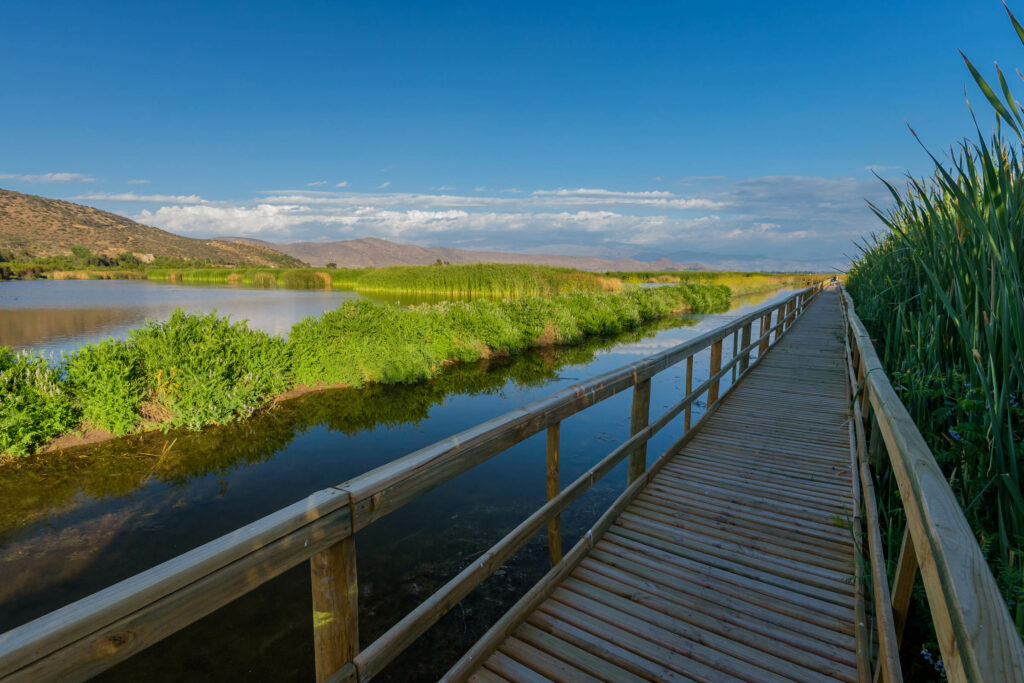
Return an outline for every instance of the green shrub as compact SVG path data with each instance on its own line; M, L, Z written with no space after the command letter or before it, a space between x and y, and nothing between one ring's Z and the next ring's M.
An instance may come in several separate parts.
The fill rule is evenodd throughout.
M128 339L139 355L149 396L170 414L166 424L197 429L207 424L231 422L239 417L247 417L271 397L289 387L287 345L281 338L248 328L244 322L232 322L213 313L206 315L187 314L178 309L164 323L149 321L142 327L132 331Z
M143 366L138 350L127 341L118 339L107 339L97 343L84 346L66 358L67 380L77 406L81 411L83 419L118 436L126 434L134 430L139 421L139 407L143 400L145 387Z
M9 347L0 347L0 454L23 456L30 454L39 444L74 427L78 421L78 415L69 397L58 370L51 367L46 357L41 354L23 352L15 354Z

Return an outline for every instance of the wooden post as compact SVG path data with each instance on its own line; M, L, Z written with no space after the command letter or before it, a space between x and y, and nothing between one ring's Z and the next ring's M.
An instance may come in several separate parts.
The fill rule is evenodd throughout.
M709 378L714 375L721 369L722 353L722 340L718 340L711 345L711 354ZM713 404L717 401L719 394L719 380L715 379L708 388L707 405L707 409L710 409Z
M322 683L347 664L358 654L358 588L357 583L355 537L349 537L332 546L310 557L313 612L313 627L316 677L317 683Z
M750 345L751 339L751 333L752 323L747 323L742 329L740 345L742 349L746 349ZM744 352L742 357L739 362L739 368L740 374L747 370L751 353L749 350Z
M649 422L649 411L651 384L650 377L634 385L630 430L630 436L634 435L647 426ZM645 443L630 455L628 463L628 484L632 483L646 471L646 457L647 447Z
M739 330L735 330L732 336L732 355L729 359L735 359L738 349L738 340ZM735 383L737 371L737 364L733 363L731 370L731 382Z
M560 493L560 422L550 426L547 431L547 500L550 501ZM560 515L553 518L548 524L548 542L551 565L555 566L562 558L562 542L560 522Z
M687 357L686 364L685 396L689 396L692 392L693 364L693 355ZM684 429L688 432L691 425L691 407L689 404L685 409L685 424Z
M770 341L771 313L770 311L761 318L760 336L762 337L758 351L758 357L761 358L767 351L770 345Z
M777 342L782 335L784 330L784 324L783 324L785 313L784 315L785 305L781 305L777 310L777 324L776 335L775 339Z
M908 528L904 534L896 572L894 578L891 601L897 645L901 644L913 586L916 578L918 567L916 552Z
M884 463L883 460L888 456L877 418L871 410L870 425L870 432L867 444L867 453L869 462L876 472L880 472Z

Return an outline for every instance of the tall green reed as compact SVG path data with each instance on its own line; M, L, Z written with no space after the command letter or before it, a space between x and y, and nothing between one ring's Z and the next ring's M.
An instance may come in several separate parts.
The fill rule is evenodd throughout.
M1021 559L1024 548L1024 503L1021 466L1024 455L1024 229L1024 118L1002 73L997 70L1001 99L965 56L966 65L997 116L997 129L987 137L976 127L977 139L958 142L944 162L931 155L935 169L930 179L909 179L905 191L887 183L895 204L890 210L871 207L890 232L863 242L861 256L849 270L848 287L867 326L879 340L883 361L912 416L926 435L989 559L1011 608L1016 608L1018 629L1024 632ZM1023 44L1024 31L1011 12L1010 19ZM1007 126L1017 140L1009 141L1002 133ZM890 549L899 540L890 536Z

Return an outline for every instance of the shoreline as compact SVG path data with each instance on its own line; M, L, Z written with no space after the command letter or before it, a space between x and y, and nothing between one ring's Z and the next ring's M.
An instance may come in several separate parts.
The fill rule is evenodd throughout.
M0 473L7 467L14 466L31 458L37 454L61 453L108 442L120 438L126 438L161 430L167 424L157 423L147 424L136 430L121 436L82 421L77 429L60 434L42 443L29 456L21 456L0 452ZM279 405L306 395L347 388L357 388L350 384L317 382L313 384L298 384L267 399L266 403L251 415L238 422L243 422L273 409ZM604 336L600 334L583 334L570 342L558 342L548 335L543 336L535 343L521 350L525 352L577 346L589 339ZM452 358L439 362L433 375L418 381L431 381L448 367L465 362ZM508 351L496 351L488 347L482 350L480 360L511 356ZM695 312L695 305L688 303L656 319ZM207 428L219 425L215 422L193 431L200 433ZM729 301L747 294L730 296ZM396 384L384 382L381 384Z

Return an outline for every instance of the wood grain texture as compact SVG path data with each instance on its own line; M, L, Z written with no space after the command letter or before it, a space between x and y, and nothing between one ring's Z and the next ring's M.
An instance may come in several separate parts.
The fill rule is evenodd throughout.
M316 679L320 683L326 681L352 661L358 651L358 587L357 582L355 537L348 537L340 542L310 557L313 616L313 633Z
M521 627L507 624L506 637L529 625L549 638L548 653L576 666L581 653L642 677L668 680L681 677L708 680L858 680L854 589L855 547L849 527L854 513L854 481L842 323L837 295L832 291L819 300L781 310L780 323L789 315L789 328L772 352L762 355L689 434L681 449L655 462L648 473L650 480L603 530L594 530L594 543L568 575L524 610ZM738 366L745 349L759 349L765 339L744 339L729 364L712 364L712 376Z
M546 481L547 489L547 500L551 502L560 492L560 422L548 428L547 437ZM552 566L556 565L562 558L562 543L560 515L555 515L548 524L548 544L550 560Z
M850 314L851 337L858 353L860 369L866 389L865 396L876 416L900 493L947 675L952 681L991 681L1020 680L1024 664L1024 645L1015 628L997 585L971 529L944 476L919 431L889 382L864 326L856 317L849 297L844 293Z

